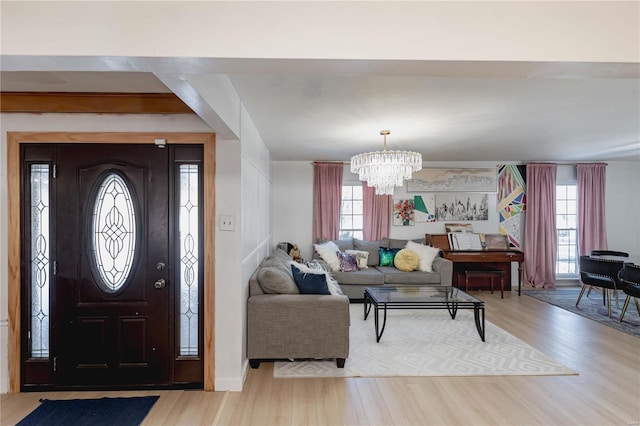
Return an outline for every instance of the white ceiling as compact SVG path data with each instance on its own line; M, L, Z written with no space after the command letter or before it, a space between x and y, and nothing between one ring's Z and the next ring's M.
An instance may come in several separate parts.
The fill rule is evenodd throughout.
M420 151L425 161L546 161L640 160L640 73L638 64L591 64L395 61L295 61L225 60L203 68L192 62L184 65L194 74L213 72L227 74L275 160L347 160L356 153L382 149L381 129L391 129L387 148ZM152 72L100 72L2 71L0 85L1 91L170 92Z

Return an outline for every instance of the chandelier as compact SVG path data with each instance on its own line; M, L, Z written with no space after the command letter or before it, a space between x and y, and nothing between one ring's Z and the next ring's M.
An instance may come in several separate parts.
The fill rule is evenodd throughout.
M390 134L390 130L381 130L380 134L384 136L384 147L383 151L370 152L357 155L351 158L351 173L358 173L360 181L366 181L368 186L375 188L375 193L379 195L393 195L395 187L402 186L403 182L412 177L412 173L422 169L422 157L419 152L386 150L386 136Z

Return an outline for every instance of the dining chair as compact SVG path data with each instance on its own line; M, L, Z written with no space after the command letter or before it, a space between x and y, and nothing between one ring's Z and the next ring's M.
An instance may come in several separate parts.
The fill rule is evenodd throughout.
M603 288L603 302L607 307L609 318L611 315L611 296L610 291L623 290L625 286L618 278L618 274L624 265L624 261L605 259L582 255L579 260L580 266L580 275L583 285L576 304L577 307L587 287L592 286Z
M640 265L636 265L631 263L625 263L624 267L619 272L619 280L626 285L623 290L627 296L624 303L619 320L621 323L631 298L633 297L639 316L640 314L640 306L638 299L640 296Z
M590 252L590 256L607 256L626 257L624 258L629 257L629 254L625 252L620 251L606 250L593 250Z
M592 250L589 255L593 257L598 256L608 256L628 258L630 253L620 251L610 250ZM592 289L590 286L586 296L589 297ZM617 292L615 293L616 299L616 307L618 307L618 301ZM604 290L603 288L603 303L604 301Z

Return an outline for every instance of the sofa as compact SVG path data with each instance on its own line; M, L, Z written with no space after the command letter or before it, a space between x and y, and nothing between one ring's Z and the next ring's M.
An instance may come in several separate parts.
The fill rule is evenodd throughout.
M332 270L331 274L338 283L343 293L352 300L359 300L364 298L364 287L383 286L418 285L451 286L453 274L453 262L440 256L435 257L431 266L432 272L415 270L410 272L402 271L393 266L379 266L379 248L401 249L406 247L409 240L387 238L376 241L366 241L353 238L332 240L341 252L353 251L368 251L367 267L356 271L345 272ZM424 244L424 239L413 239L413 243ZM315 249L313 258L322 259ZM330 269L329 265L325 266Z
M261 360L292 359L316 359L335 358L338 367L342 368L349 353L349 300L335 283L330 294L301 294L296 285L291 268L292 259L284 250L276 249L271 255L264 259L249 280L249 295L247 303L247 357L252 368L259 368Z

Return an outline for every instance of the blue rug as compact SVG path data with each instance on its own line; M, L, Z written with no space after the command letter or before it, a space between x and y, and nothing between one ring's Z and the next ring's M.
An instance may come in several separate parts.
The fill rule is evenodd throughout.
M560 288L556 290L529 290L523 291L523 294L537 299L590 319L610 327L638 337L640 337L640 319L633 298L630 302L622 322L618 322L626 294L621 291L618 292L618 303L612 298L612 317L608 317L607 307L603 305L602 290L594 288L588 298L586 290L577 309L575 305L581 288L573 287L571 288Z
M41 400L41 405L19 422L17 426L33 426L37 425L56 426L73 426L77 425L90 426L109 426L116 425L120 426L139 425L160 396L147 396L145 397L115 398L87 399L59 400Z

